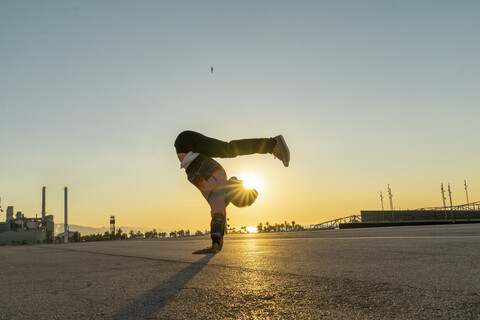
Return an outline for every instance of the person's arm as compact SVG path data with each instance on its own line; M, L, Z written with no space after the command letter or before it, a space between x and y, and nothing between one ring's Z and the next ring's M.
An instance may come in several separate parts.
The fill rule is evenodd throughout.
M223 248L223 237L225 233L226 223L226 219L225 214L221 213L217 213L212 215L211 225L211 232L212 246L210 247L193 252L193 254L214 253Z

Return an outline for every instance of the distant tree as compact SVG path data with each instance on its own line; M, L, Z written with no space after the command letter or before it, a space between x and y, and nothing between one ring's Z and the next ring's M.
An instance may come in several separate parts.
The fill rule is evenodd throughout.
M169 236L170 234L170 237L176 237L177 236L177 232L175 231L171 231L173 232L170 232Z
M81 236L79 232L77 230L73 235L71 239L71 241L75 242L79 242L81 238Z
M198 230L195 232L195 236L202 236L203 235L202 231Z
M105 240L104 235L98 233L96 234L87 235L83 237L82 236L82 240L89 241L101 241Z
M295 221L293 221L291 222L292 228L294 231L295 229Z
M121 228L119 228L116 233L114 237L114 239L122 239L122 234L123 232Z
M152 235L155 239L156 238L158 237L158 233L155 228L154 230L153 228Z
M144 236L144 235L139 229L136 234L136 237L139 238L143 238Z
M185 236L189 237L190 235L190 230L186 230L185 232Z
M259 232L263 232L263 224L260 222L257 226L257 231Z
M263 229L267 232L270 232L271 230L271 228L269 227L271 227L268 221L265 223L265 228Z
M130 230L129 235L130 233L130 238L135 238L135 234L133 230Z
M159 237L160 236L163 238L165 238L167 234L166 232L163 232L159 233Z
M177 233L179 237L184 237L185 236L185 232L182 228L182 230L179 230Z

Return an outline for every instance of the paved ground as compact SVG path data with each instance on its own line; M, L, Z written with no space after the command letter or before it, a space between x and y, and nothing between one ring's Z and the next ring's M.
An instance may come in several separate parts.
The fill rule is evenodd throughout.
M0 247L0 319L238 319L444 319L480 319L480 224L431 226L401 227L227 236L224 250L216 255L191 255L192 251L207 246L210 240L206 237L194 237L186 239L145 240L33 246Z

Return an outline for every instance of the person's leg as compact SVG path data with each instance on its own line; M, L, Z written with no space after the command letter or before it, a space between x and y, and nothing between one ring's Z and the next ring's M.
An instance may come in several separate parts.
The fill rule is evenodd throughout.
M197 152L210 157L231 158L242 155L246 155L258 153L262 154L273 153L275 146L277 142L276 138L264 138L248 139L234 140L227 142L205 136L205 135L192 131L183 131L177 138L175 142L175 146L177 153L187 153L190 151Z

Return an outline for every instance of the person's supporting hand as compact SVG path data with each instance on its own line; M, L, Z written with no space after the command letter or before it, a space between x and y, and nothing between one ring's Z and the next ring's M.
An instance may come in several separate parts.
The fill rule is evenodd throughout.
M208 247L204 249L198 250L192 253L195 254L201 254L216 253L219 248L219 245L216 243L215 243L210 247ZM222 243L223 245L223 241L221 241Z

